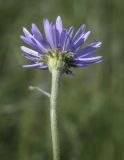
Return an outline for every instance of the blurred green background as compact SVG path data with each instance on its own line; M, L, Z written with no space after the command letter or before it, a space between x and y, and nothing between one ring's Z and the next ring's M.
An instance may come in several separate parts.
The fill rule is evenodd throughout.
M52 154L49 115L49 100L38 92L28 90L29 85L39 86L48 91L50 90L51 80L51 75L46 71L40 71L20 68L22 64L27 64L28 62L21 57L20 45L23 45L19 37L22 33L22 27L24 26L29 29L31 28L31 23L36 22L43 32L43 27L41 21L45 17L53 21L59 15L63 18L64 24L67 28L72 25L77 29L82 23L86 24L88 29L92 31L92 34L88 41L89 44L94 39L101 40L103 44L102 48L98 50L97 54L104 56L104 61L98 65L92 65L86 69L75 69L76 76L72 77L65 75L63 75L61 82L59 104L58 108L61 151L61 160L124 160L124 52L124 1L122 0L49 0L0 0L0 160L52 160Z

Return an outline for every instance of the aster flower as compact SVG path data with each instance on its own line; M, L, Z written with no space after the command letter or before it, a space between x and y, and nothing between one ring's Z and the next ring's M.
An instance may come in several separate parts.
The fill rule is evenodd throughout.
M86 26L82 25L78 30L74 36L74 28L72 27L68 30L65 28L63 26L61 17L60 16L56 18L56 23L51 23L46 19L43 20L44 29L45 33L45 39L35 23L32 24L31 33L25 28L23 28L24 36L21 36L21 39L30 47L21 46L21 50L23 51L23 56L27 59L32 62L31 64L27 65L23 65L24 68L28 68L45 70L49 70L52 74L52 78L51 93L47 93L47 92L37 87L30 86L30 90L36 89L37 90L41 92L45 95L50 98L50 112L51 132L52 137L53 155L53 160L60 160L60 152L58 140L57 118L57 114L56 112L59 86L60 78L62 73L72 74L71 68L74 67L79 67L81 68L86 67L90 64L100 63L102 60L102 56L96 56L96 50L100 47L102 43L99 41L94 41L86 47L83 47L83 45L88 38L91 32L90 31L86 31Z
M86 26L82 25L78 30L74 36L74 28L72 27L71 26L69 30L63 27L62 19L59 15L56 20L56 23L51 23L46 19L43 20L44 29L45 33L45 39L35 23L32 24L31 33L25 28L23 28L24 36L21 36L21 39L30 47L21 46L21 50L22 50L24 54L23 55L24 57L32 62L32 64L28 65L23 65L24 68L28 68L45 70L49 69L51 71L52 68L56 67L61 68L62 72L66 72L67 74L72 73L71 68L74 67L79 67L81 68L86 67L90 64L93 64L98 63L102 61L102 56L96 56L95 51L103 44L99 41L94 41L86 47L84 49L83 45L88 38L91 32L90 31L86 31Z

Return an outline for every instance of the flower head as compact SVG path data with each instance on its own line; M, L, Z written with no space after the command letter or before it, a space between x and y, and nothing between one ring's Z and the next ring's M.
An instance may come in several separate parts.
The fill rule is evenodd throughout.
M90 44L87 47L83 48L83 45L88 38L91 32L90 31L86 31L86 26L82 25L78 30L74 36L74 28L72 27L68 30L65 28L63 26L61 17L60 16L56 18L56 23L51 23L46 19L43 20L44 29L45 33L45 39L35 23L32 24L31 33L25 28L23 28L24 36L21 36L21 38L30 48L24 47L26 46L21 46L21 50L24 52L23 56L27 59L33 62L33 64L27 65L23 65L24 68L29 68L45 70L49 69L50 71L53 69L61 69L61 71L67 73L67 74L72 73L71 68L74 67L82 67L80 68L86 67L90 64L98 63L102 61L102 56L96 56L95 53L96 49L100 47L102 43L99 41L94 41Z

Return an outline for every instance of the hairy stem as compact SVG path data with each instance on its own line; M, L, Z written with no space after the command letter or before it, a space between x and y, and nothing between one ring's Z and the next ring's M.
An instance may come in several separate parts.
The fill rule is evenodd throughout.
M50 110L51 126L52 141L53 149L53 160L58 160L60 159L59 150L58 134L57 123L57 116L56 109L57 105L58 93L59 86L60 76L61 74L59 70L52 70L52 86L51 90L50 105Z

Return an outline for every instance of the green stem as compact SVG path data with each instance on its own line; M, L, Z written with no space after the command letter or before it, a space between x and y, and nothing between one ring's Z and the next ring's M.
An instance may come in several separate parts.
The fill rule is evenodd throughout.
M61 72L58 70L52 70L52 86L51 91L50 106L50 110L51 126L52 141L53 149L53 160L58 160L60 159L59 154L59 146L58 137L57 122L57 115L56 111L57 103L58 94L59 84Z

